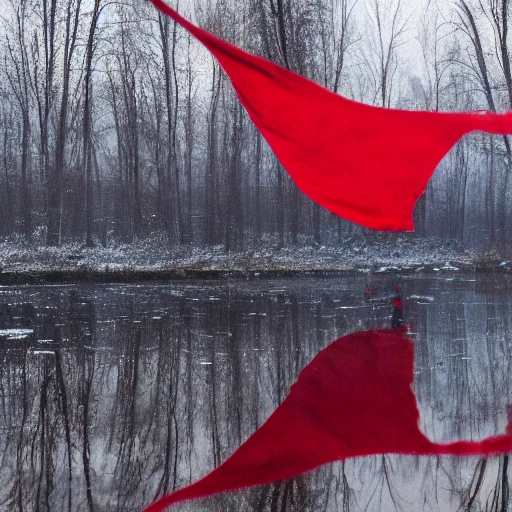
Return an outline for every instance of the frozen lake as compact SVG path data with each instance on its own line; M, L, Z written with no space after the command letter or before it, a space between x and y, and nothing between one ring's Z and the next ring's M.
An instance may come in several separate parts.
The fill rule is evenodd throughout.
M394 285L402 284L405 319L414 334L415 354L415 390L420 409L422 431L437 442L481 438L503 432L507 422L506 405L512 401L512 284L508 275L473 275L448 270L434 274L378 275L346 278L268 280L112 285L0 287L0 510L5 511L139 511L153 500L158 491L182 487L224 461L269 415L285 397L303 367L330 342L350 332L389 326ZM173 509L216 511L396 511L507 510L509 485L508 456L488 458L421 457L386 455L335 463L293 480L217 497ZM366 301L363 292L370 285L374 299Z

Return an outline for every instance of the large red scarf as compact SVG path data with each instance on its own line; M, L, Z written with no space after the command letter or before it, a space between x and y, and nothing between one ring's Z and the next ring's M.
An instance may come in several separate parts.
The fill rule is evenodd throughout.
M413 210L437 165L450 149L464 134L476 130L507 134L512 134L512 114L468 113L442 113L396 110L373 107L352 101L333 93L322 87L265 59L248 53L191 24L161 0L150 0L159 10L172 18L197 38L218 60L229 77L238 96L253 121L299 188L312 199L339 216L370 228L393 231L413 230Z
M229 490L291 478L326 463L351 457L385 453L426 454L486 455L512 451L512 438L510 425L506 434L479 441L463 441L447 444L432 443L418 428L419 414L415 397L412 391L414 350L403 329L352 333L337 340L317 355L309 365L305 367L285 400L261 427L221 465L202 479L163 498L147 508L144 512L159 512L169 505L185 500L194 499Z

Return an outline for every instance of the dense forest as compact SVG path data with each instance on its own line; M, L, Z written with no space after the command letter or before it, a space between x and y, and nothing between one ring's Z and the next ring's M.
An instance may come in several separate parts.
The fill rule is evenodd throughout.
M0 0L0 238L56 246L73 240L89 247L117 242L128 243L157 232L165 233L170 246L224 247L226 251L239 251L265 240L279 248L301 244L337 245L350 236L372 237L375 233L334 217L301 194L253 126L218 63L190 35L143 0ZM179 11L199 25L246 50L264 56L349 98L384 107L449 111L476 110L504 111L512 109L512 80L509 27L510 4L508 0L461 0L417 2L402 0L193 0L179 3ZM507 220L512 208L510 175L512 155L510 138L476 133L460 142L441 164L415 211L418 235L458 240L469 246L493 246L505 251L512 226Z

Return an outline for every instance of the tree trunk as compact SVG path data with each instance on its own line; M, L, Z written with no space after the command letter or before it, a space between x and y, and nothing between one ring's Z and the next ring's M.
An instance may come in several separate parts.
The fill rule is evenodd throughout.
M67 7L65 38L64 46L63 65L63 83L55 149L55 162L53 172L51 172L48 181L48 210L47 233L46 243L50 246L59 246L61 241L62 201L62 187L65 159L65 152L67 136L67 121L69 97L70 76L72 63L72 58L74 53L78 30L81 0L76 0L74 18L72 11L74 3L70 1Z
M92 68L92 63L94 48L94 41L97 22L100 11L100 4L101 0L95 0L93 12L89 31L89 35L87 44L84 89L83 141L83 160L82 165L85 172L85 180L86 184L85 188L86 218L86 247L94 247L93 235L94 223L94 209L92 165L92 136L91 95L92 84L91 82Z

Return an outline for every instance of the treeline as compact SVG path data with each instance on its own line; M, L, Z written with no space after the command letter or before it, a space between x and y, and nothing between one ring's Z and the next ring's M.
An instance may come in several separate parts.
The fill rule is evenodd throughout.
M89 246L115 241L128 242L158 231L167 233L170 245L224 246L227 251L243 250L266 238L278 247L303 243L338 244L349 236L373 236L371 232L339 219L303 197L255 129L215 60L187 33L143 0L3 0L0 54L0 235L55 246L67 241L80 241ZM205 0L180 4L180 12L215 34L322 84L333 91L370 104L408 109L501 111L512 109L512 84L508 0L453 0L414 10L402 0L261 0L255 1ZM504 248L512 230L507 218L511 209L510 192L511 142L505 137L475 135L462 141L443 162L416 209L418 233Z

